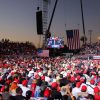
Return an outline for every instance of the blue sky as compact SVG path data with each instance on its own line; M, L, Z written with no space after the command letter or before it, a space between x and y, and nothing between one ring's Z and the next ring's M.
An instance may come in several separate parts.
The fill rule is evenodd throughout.
M40 42L40 38L37 34L36 29L36 9L39 4L37 2L42 0L0 0L0 40L3 38L8 38L12 41L28 41L32 42L36 44L37 47ZM50 31L56 35L57 36L64 37L65 44L66 42L66 34L65 30L70 29L79 29L80 31L80 36L82 36L83 35L82 30L81 10L80 4L80 0L58 0L57 8L56 9L51 27ZM100 0L83 0L83 5L84 17L86 33L87 37L89 37L89 34L88 30L92 30L92 41L97 41L97 37L99 37L100 35L100 27L99 29L100 23L100 8L99 3L100 5ZM49 4L48 15L48 21L49 23L50 18L53 8L55 1L56 0L51 0L51 3ZM65 26L66 23L66 28ZM42 40L41 41L42 43Z

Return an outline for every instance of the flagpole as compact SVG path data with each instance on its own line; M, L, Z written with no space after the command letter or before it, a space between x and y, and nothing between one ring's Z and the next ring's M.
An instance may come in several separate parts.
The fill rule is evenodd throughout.
M82 20L83 30L84 40L84 44L86 44L85 36L86 37L85 31L84 18L83 11L83 7L82 0L80 0L81 10Z

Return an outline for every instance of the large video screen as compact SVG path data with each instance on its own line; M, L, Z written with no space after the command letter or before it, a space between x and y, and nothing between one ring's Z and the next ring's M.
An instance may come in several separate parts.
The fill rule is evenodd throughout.
M63 48L64 46L64 42L62 38L56 37L51 37L47 39L47 48Z

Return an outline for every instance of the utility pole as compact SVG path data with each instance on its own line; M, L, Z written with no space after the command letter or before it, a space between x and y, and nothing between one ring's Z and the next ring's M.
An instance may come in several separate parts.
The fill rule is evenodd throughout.
M92 38L91 40L92 34L93 31L92 30L88 30L90 37L90 45L92 42Z
M81 10L82 19L83 31L84 39L86 38L85 29L84 21L83 8L82 0L80 0ZM86 45L86 40L84 40L84 45L85 43Z

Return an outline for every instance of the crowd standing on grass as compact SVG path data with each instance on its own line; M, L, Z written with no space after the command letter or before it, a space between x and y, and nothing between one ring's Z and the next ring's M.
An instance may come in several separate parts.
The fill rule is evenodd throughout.
M7 56L7 57L0 58L0 100L100 100L100 60L86 59L81 59L77 58L77 56L73 59L71 59L63 57L56 57L54 58L50 57L46 58L32 57L18 56L17 57L15 53L14 57ZM91 44L91 46L87 45L86 46L85 51L82 51L81 54L96 54L100 53L100 44L96 43L95 44ZM17 51L18 53L20 49L17 49ZM24 51L23 49L23 53L25 54Z

